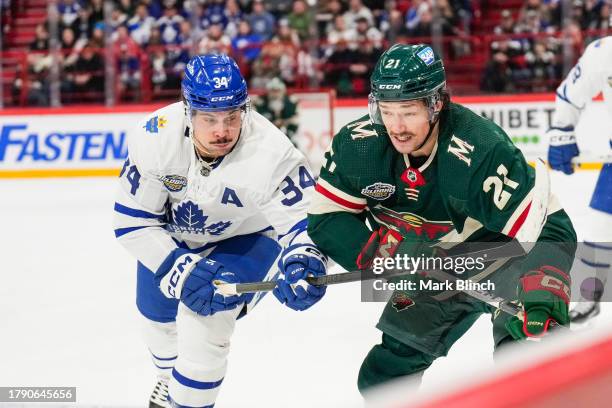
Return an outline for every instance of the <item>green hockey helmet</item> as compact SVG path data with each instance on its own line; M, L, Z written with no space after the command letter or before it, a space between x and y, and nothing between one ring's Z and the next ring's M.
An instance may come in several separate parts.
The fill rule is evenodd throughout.
M435 122L437 115L434 109L435 105L441 98L441 91L445 89L446 81L444 66L441 59L429 45L423 44L413 45L395 44L381 55L371 76L371 92L369 96L369 110L372 122L382 124L382 120L378 106L378 101L399 101L423 99L430 113L430 122Z

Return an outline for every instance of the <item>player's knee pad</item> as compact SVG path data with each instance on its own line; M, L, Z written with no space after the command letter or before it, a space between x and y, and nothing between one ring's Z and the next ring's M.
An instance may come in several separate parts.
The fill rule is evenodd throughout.
M240 313L239 309L235 309L217 313L209 316L201 316L182 305L180 305L177 317L178 339L178 353L180 358L185 358L195 364L199 364L211 367L217 367L224 364L229 352L230 339L234 329L237 315Z
M612 163L606 163L603 167L600 173L590 204L591 207L612 216Z
M143 339L149 350L153 363L157 369L160 376L168 378L177 358L177 334L175 322L162 323L143 318L141 329Z
M382 343L373 347L364 360L360 369L358 379L358 389L362 393L372 387L400 377L411 376L418 377L422 376L423 371L430 366L436 357L418 350L397 340L389 335L383 333L383 339Z

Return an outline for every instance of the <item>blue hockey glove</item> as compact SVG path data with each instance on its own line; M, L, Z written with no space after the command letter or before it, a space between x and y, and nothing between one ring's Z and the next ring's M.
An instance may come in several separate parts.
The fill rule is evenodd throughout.
M217 292L213 282L217 280L227 283L238 283L238 279L234 273L225 270L224 266L218 262L189 252L179 247L169 255L155 274L155 280L165 297L178 299L193 311L201 315L208 316L217 312L236 308L241 301L242 296L224 296Z
M321 276L326 274L326 264L327 260L315 246L306 244L306 245L289 246L279 261L279 267L282 274L281 278L277 282L277 286L273 292L276 297L281 303L285 304L291 309L299 311L306 310L321 299L325 293L327 287L323 286L319 287L308 284L305 278L309 276Z
M549 137L548 162L552 169L562 171L566 174L572 174L574 170L571 159L579 155L579 151L574 134L574 128L570 126L565 128L557 128L553 127L548 130L547 134Z

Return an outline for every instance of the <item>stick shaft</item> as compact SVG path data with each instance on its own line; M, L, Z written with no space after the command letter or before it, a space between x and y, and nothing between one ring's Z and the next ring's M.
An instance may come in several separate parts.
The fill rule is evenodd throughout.
M316 286L329 285L385 278L410 274L410 271L400 270L387 271L383 274L376 274L372 269L367 270L359 270L343 273L326 275L306 278L307 282ZM525 255L525 251L517 241L511 241L498 247L475 251L449 256L448 258L468 257L472 258L485 257L487 262L494 261L498 259L509 258ZM218 284L219 287L228 286L226 294L236 294L249 293L273 290L276 286L276 281L266 281L264 282L242 283L228 285Z

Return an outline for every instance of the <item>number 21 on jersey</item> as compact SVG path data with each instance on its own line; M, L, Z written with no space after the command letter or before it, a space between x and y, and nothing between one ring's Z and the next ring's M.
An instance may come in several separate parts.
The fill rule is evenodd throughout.
M501 210L505 207L510 198L512 193L503 188L507 186L509 190L514 190L518 187L519 183L508 178L508 169L501 163L497 169L498 176L491 176L486 179L483 184L483 192L488 193L493 187L493 201L497 208Z

